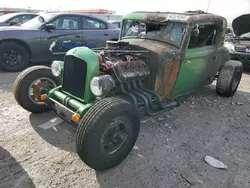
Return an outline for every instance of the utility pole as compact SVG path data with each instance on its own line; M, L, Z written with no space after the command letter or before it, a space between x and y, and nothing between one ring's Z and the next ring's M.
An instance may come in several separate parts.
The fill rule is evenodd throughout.
M208 12L211 0L208 0L207 11Z

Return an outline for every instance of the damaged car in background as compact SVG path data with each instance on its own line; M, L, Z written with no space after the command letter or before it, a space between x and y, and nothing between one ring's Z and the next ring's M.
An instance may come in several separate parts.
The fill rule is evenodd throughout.
M158 12L135 12L128 14L123 17L119 41L108 41L107 46L98 48L78 47L69 50L64 57L64 61L57 60L52 63L51 68L43 66L34 66L21 72L15 81L13 89L14 96L18 104L25 109L33 113L43 113L52 109L61 117L76 127L76 151L82 161L90 167L97 170L106 170L119 164L128 156L135 144L139 134L141 117L157 115L177 106L181 97L212 83L217 79L216 92L219 96L229 97L233 96L237 90L242 74L242 63L238 61L231 61L228 50L223 46L227 25L226 19L220 16L196 11L192 12L188 11L184 13Z
M229 50L230 54L232 60L238 60L242 62L245 69L250 67L250 14L244 14L246 15L242 15L234 19L232 23L232 27L235 34L235 36L234 37L230 37L225 40L224 46Z

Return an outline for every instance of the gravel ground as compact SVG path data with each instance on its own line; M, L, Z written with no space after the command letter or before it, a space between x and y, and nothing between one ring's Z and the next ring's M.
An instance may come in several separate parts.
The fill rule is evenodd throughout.
M0 72L0 157L0 188L7 188L13 187L24 188L40 187L45 188L61 187L108 188L139 188L143 187L154 188L166 188L171 187L178 188L191 187L250 188L250 182L250 101L250 74L244 73L239 89L233 98L221 98L216 96L214 84L190 96L179 107L158 116L142 121L141 130L136 146L126 160L116 167L104 172L97 172L89 168L80 160L75 152L74 141L75 129L65 122L45 131L37 126L56 116L53 112L37 115L32 114L19 107L13 98L12 89L13 82L18 74ZM216 169L204 162L204 158L207 154L218 159L228 166L228 170Z

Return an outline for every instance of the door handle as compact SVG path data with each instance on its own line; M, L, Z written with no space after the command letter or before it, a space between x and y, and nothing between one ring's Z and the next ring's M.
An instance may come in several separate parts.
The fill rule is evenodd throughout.
M80 38L80 36L75 36L75 38Z
M108 34L103 34L106 36L108 36Z
M191 61L189 60L184 60L184 63L187 64L191 63Z

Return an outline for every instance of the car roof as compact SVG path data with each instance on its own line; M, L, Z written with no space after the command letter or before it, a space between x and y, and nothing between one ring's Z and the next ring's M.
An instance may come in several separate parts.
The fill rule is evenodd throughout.
M92 18L96 20L102 21L103 22L107 24L109 28L116 28L115 26L106 20L103 19L92 15L82 13L78 13L64 12L40 12L39 15L46 14L54 15L55 16L64 15L68 15L83 16L91 19Z
M78 13L64 12L42 12L46 14L51 14L56 16L59 15L70 15L83 16L91 18L93 18L104 21L107 21L98 17L87 14L82 13Z
M9 14L8 15L12 16L11 15L13 16L22 15L39 15L37 13L27 12L18 12L16 13L7 13ZM6 15L7 15L7 14L6 14Z
M49 14L57 16L60 15L72 15L79 16L83 16L91 18L94 18L98 20L107 22L107 21L98 17L89 15L89 14L80 13L76 13L64 12L44 12L41 14Z
M145 20L149 22L154 22L154 21L158 22L166 20L177 20L183 22L190 23L194 21L202 20L221 21L223 22L227 20L224 17L210 13L209 13L199 10L195 11L177 12L162 12L158 11L154 12L150 11L137 11L127 14L123 16L123 19L132 19Z

